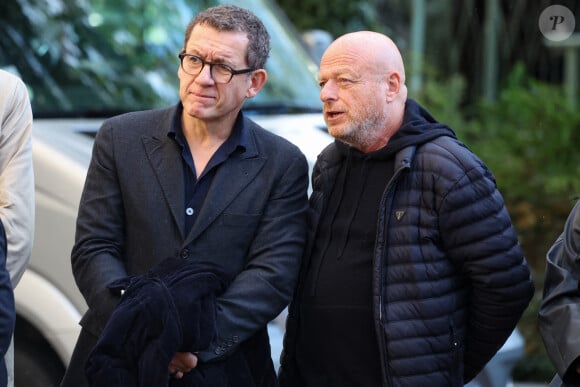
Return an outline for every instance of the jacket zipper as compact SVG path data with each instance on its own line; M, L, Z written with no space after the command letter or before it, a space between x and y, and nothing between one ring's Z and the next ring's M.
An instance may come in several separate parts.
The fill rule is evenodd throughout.
M378 271L377 282L373 288L378 289L379 299L378 311L379 319L377 330L378 345L380 357L383 382L383 387L390 387L391 383L388 371L388 352L386 348L386 340L383 328L383 283L382 279L384 270L386 270L386 261L385 256L386 244L389 216L388 212L392 207L392 198L389 198L389 193L404 169L409 167L410 163L408 159L402 159L398 164L391 179L386 186L381 201L377 219L378 223L377 228L377 242L375 248L374 263L377 264L376 271ZM378 245L382 241L382 248ZM385 227L380 227L382 223ZM389 208L386 207L389 202ZM382 210L384 207L385 211Z

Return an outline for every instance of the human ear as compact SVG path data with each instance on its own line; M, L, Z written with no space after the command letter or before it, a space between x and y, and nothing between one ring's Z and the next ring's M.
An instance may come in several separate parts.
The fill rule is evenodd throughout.
M259 69L254 71L251 75L251 84L250 88L246 91L246 98L252 98L258 94L265 84L267 80L267 73L265 69Z
M387 90L387 101L392 101L400 91L402 85L401 84L401 75L397 72L391 72L386 75Z

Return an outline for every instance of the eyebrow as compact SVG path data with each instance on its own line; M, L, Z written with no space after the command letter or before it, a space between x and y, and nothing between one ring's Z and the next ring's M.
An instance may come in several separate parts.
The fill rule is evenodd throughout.
M213 63L224 64L231 66L235 66L231 57L220 55L213 58L215 59L209 60L209 61ZM197 56L201 58L205 61L208 61L207 56L202 54L199 50L195 48L191 48L191 51L185 50L184 52L187 54L191 54Z
M355 72L351 71L351 69L345 67L328 73L323 76L319 73L318 79L321 80L335 78L347 78L351 79L356 80L362 79L362 75L358 74Z

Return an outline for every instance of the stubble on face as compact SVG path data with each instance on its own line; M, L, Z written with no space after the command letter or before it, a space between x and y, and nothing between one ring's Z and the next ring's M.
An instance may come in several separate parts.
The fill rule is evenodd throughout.
M355 107L350 109L346 112L345 121L342 125L335 125L337 126L328 125L328 129L330 134L337 139L364 152L366 150L381 142L381 137L383 136L384 130L388 122L388 117L385 111L375 104L370 104L360 103Z
M320 71L320 80L323 85L331 82L329 89L321 91L321 98L325 105L325 116L330 135L364 152L370 152L385 147L390 138L401 125L406 95L404 84L404 68L401 56L394 42L384 35L368 31L361 31L344 35L333 42L327 49L321 60ZM336 86L334 82L341 82L340 78L346 79L345 87ZM333 114L334 109L340 114Z

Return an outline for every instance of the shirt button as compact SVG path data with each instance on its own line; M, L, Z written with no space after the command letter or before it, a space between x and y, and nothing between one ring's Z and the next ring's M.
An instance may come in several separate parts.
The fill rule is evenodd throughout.
M186 213L189 217L190 216L194 214L194 210L193 209L189 207L189 208L186 209Z
M187 258L189 255L189 249L186 248L181 251L181 257L183 258Z

